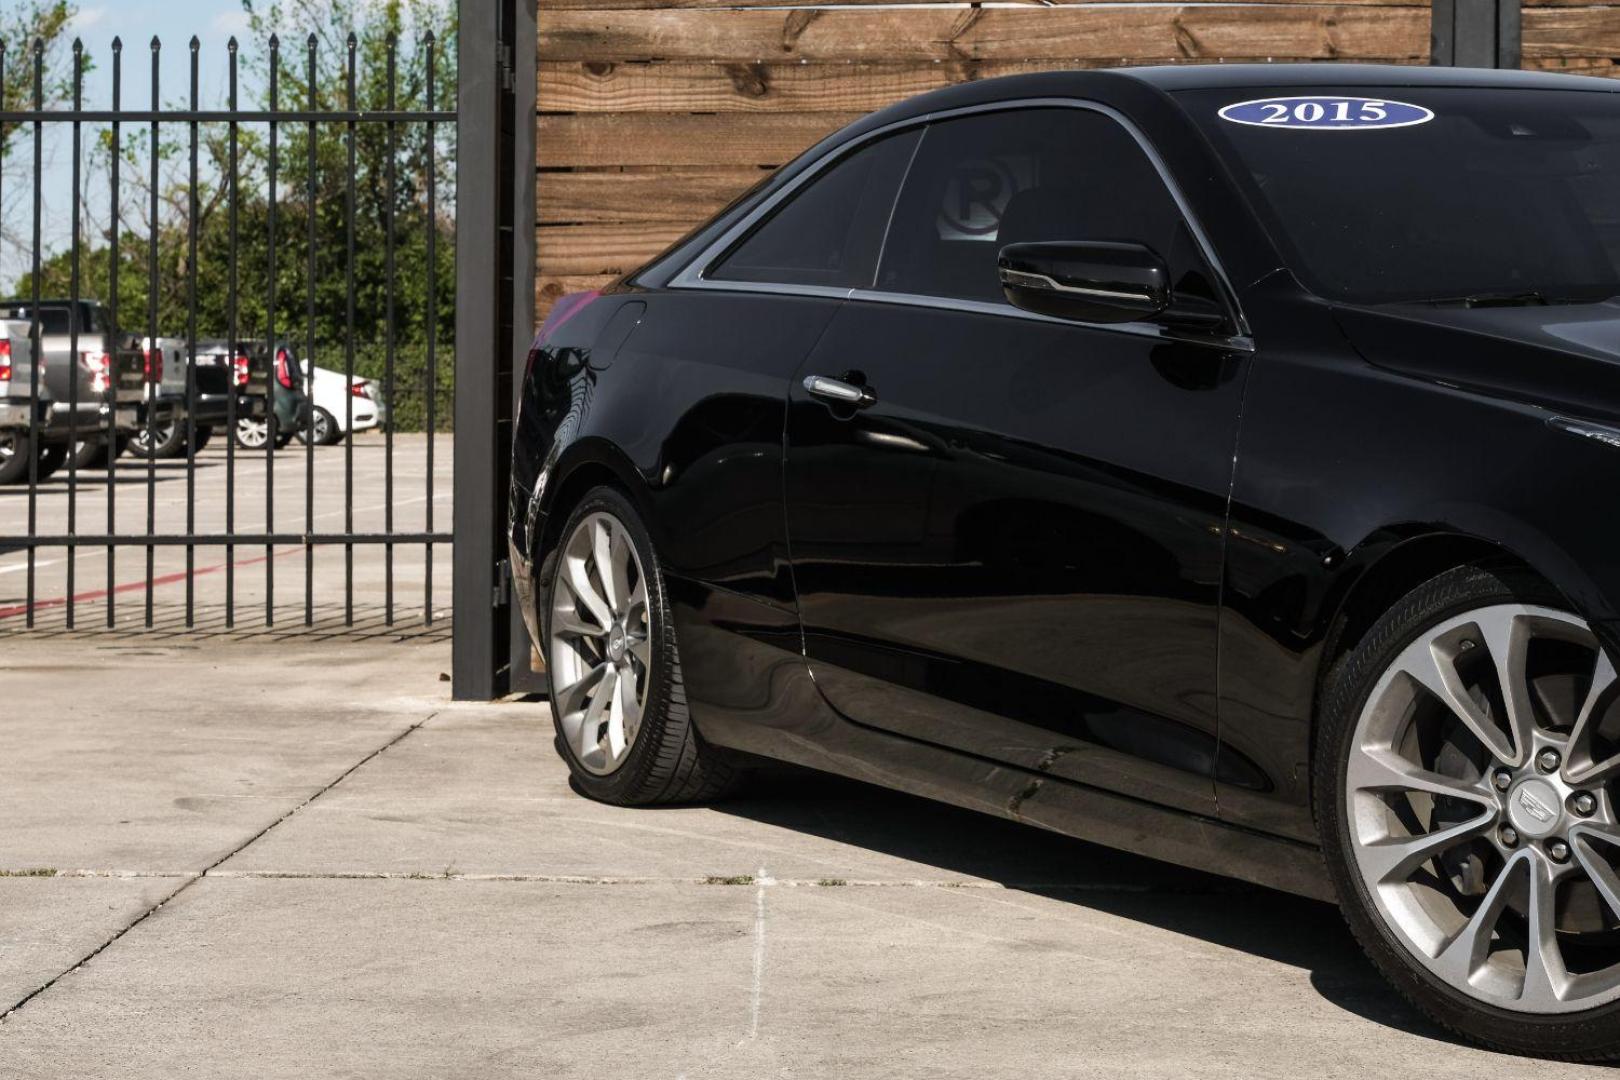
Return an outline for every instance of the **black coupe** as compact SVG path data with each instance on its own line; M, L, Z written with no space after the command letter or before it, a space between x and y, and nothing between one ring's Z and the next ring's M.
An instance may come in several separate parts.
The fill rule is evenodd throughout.
M1443 1025L1494 1047L1573 1059L1620 1057L1620 513L1606 511L1620 456L1620 84L1565 75L1282 64L1040 74L970 83L897 104L829 137L634 274L555 305L529 357L515 439L509 544L523 617L548 661L558 748L585 793L620 805L705 799L724 793L752 757L786 759L1341 904L1353 933L1396 987Z

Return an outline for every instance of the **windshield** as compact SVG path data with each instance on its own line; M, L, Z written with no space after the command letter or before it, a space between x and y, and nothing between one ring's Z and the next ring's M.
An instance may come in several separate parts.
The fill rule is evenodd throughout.
M1469 88L1326 88L1203 90L1176 95L1238 175L1298 277L1318 295L1351 302L1551 303L1602 300L1620 293L1620 94L1577 90L1512 90ZM1260 98L1309 98L1405 103L1418 109L1373 108L1363 113L1375 120L1363 130L1310 130L1308 124L1270 121L1278 105L1226 110L1248 123L1218 115L1222 108ZM1426 108L1433 117L1399 126L1380 126L1378 116L1418 117Z

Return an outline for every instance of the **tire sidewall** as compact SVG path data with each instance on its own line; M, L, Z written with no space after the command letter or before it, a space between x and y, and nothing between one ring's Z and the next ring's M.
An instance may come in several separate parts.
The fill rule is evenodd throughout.
M557 586L562 562L560 552L582 520L595 513L608 513L624 526L644 572L651 628L651 643L647 701L634 742L618 768L602 776L587 771L564 735L555 695L548 695L558 752L568 764L576 784L590 797L607 802L626 802L642 787L657 763L658 748L666 725L676 718L672 717L672 667L676 663L673 631L665 580L649 533L631 501L615 488L598 487L584 495L557 534L557 547L542 564L542 579L546 588L536 591L539 620L545 637L544 650L548 673L551 667L551 599Z
M1324 859L1350 929L1377 968L1412 1004L1452 1031L1510 1052L1592 1060L1620 1053L1620 1001L1582 1012L1540 1015L1513 1012L1468 996L1445 983L1417 961L1380 915L1354 863L1353 844L1345 811L1347 765L1357 722L1379 678L1405 648L1434 625L1490 604L1521 603L1571 610L1570 605L1546 585L1511 572L1474 567L1446 573L1411 592L1382 617L1330 675L1325 687L1313 786Z

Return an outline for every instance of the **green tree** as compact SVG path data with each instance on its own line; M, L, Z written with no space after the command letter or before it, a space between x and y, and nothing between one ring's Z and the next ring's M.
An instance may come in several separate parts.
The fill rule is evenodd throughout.
M35 50L37 42L41 70L40 99L45 108L55 108L71 100L72 86L68 30L76 8L66 0L15 0L0 6L0 49L4 50L4 73L0 80L0 110L21 111L35 108ZM26 182L31 170L30 155L25 151L28 134L19 123L0 123L0 181L3 185L5 202L0 205L0 242L12 244L31 243L28 226L10 211L31 192Z

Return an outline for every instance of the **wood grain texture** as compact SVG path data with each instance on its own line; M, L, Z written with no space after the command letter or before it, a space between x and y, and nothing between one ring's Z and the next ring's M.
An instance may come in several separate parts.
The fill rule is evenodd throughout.
M537 317L542 320L556 300L569 293L605 287L615 279L613 275L548 276L542 272L536 277L536 293Z
M678 239L703 218L695 217L687 223L643 224L542 225L537 232L537 265L542 275L553 276L620 275L638 267Z
M539 104L543 112L615 112L638 111L677 112L868 112L907 97L963 82L1006 75L1075 67L1072 61L953 61L822 63L544 62L539 65Z
M1620 6L1571 8L1547 7L1525 9L1522 14L1522 52L1526 60L1565 57L1608 57L1620 55Z
M738 167L721 169L673 168L654 172L586 171L541 174L537 186L538 221L556 224L672 223L688 227L713 215L767 173L759 168Z
M550 11L539 23L539 59L578 62L653 60L746 63L773 61L1087 61L1225 59L1262 59L1279 56L1325 59L1418 58L1429 49L1429 10L1425 7L1330 5L1315 6L1223 4L1173 7L1126 4L1103 7L847 9L752 10Z
M826 135L858 118L862 113L765 114L720 114L702 115L641 113L637 114L545 115L538 117L537 158L541 167L592 166L655 164L673 166L736 165L777 166L793 158Z
M719 9L767 9L805 6L806 0L539 0L539 16L543 23L550 12L570 10L639 10L677 9L690 10ZM1370 6L1429 6L1430 0L1341 0L1345 3ZM895 4L898 0L836 0L843 5ZM1095 4L1099 0L1049 0L1058 6L1080 6ZM1162 4L1165 0L1103 0L1110 3ZM1533 3L1590 3L1590 0L1529 0ZM1205 0L1210 3L1250 4L1254 0ZM1043 0L1001 0L1041 7ZM1293 0L1275 0L1280 3L1289 3Z

